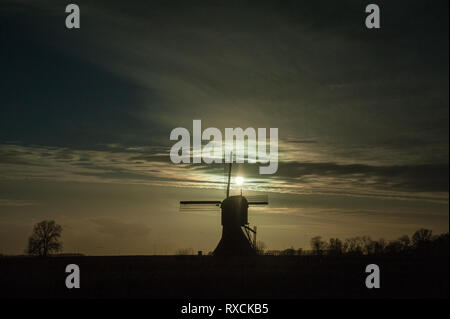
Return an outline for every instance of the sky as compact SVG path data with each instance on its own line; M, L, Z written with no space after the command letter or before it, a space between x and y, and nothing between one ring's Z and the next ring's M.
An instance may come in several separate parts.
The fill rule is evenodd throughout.
M169 159L171 130L180 126L192 131L193 120L201 119L203 128L278 128L279 148L278 171L272 175L259 175L258 165L246 163L233 166L233 176L244 176L243 195L263 194L269 196L269 206L249 209L249 223L258 227L258 238L269 249L308 248L311 236L347 238L366 235L375 238L395 239L425 226L436 233L449 232L449 186L448 1L373 1L381 8L381 29L368 29L364 26L366 2L357 0L331 1L75 1L81 12L81 29L66 29L65 1L37 0L0 0L0 254L22 254L34 223L51 218L63 226L64 251L98 255L125 254L172 254L181 249L213 251L221 236L220 210L179 211L179 200L220 200L224 198L224 164L174 164ZM233 195L240 190L232 184Z

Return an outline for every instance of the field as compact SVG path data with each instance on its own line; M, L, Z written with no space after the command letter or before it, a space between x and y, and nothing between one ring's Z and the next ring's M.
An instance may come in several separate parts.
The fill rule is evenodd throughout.
M72 257L31 258L27 257L0 257L0 298L175 298L179 299L196 298L262 298L266 299L303 298L448 298L448 257L411 257L403 256L375 258L363 256L355 257L283 256L259 256L255 258L234 260L230 259L220 259L209 256L119 256L99 257L78 256ZM67 289L65 285L65 267L69 264L76 264L80 267L81 289ZM365 266L374 263L380 267L381 288L377 289L368 289L365 285Z

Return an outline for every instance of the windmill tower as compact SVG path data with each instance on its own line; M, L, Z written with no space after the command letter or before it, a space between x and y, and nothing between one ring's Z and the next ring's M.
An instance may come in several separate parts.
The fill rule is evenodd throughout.
M221 201L180 201L180 209L187 208L192 205L213 205L221 208L222 237L213 253L214 256L247 256L256 255L256 225L253 229L249 227L248 218L248 210L249 206L258 205L268 205L267 198L263 199L248 200L242 195L230 196L230 184L232 163L229 163L228 178L226 193L226 198Z

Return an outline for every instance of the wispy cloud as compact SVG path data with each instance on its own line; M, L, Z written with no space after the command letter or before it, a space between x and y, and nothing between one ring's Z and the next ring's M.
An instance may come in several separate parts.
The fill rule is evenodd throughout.
M0 206L10 206L8 207L15 206L19 207L26 206L35 206L40 204L36 201L26 200L8 199L0 198Z
M0 159L1 179L30 179L52 181L69 181L99 183L137 184L180 187L213 188L224 188L224 166L219 164L215 165L174 164L170 162L168 150L133 147L100 151L86 150L77 150L66 148L34 146L0 145ZM246 177L245 190L253 191L299 194L322 194L423 200L440 201L448 201L448 165L414 165L374 166L363 164L342 164L331 162L317 162L281 161L277 174L264 176L258 175L258 165L246 164L235 165L235 173Z

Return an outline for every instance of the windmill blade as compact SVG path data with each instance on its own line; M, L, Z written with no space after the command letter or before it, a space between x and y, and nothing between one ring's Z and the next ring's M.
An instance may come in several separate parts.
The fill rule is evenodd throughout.
M191 212L208 211L212 211L216 212L220 210L220 207L215 205L189 205L187 206L180 206L179 211L182 212Z
M231 175L232 165L232 154L233 154L231 151L230 156L230 161L228 171L228 178L226 194L226 198L230 197L229 196L230 186Z
M253 206L258 205L267 205L269 204L267 195L253 195L251 196L247 196L247 198L248 204Z
M180 211L214 211L218 208L220 207L221 201L180 201Z
M207 201L204 200L200 201L180 201L180 205L210 205L212 204L217 206L221 204L221 201L217 201L211 200L213 201Z
M266 201L262 202L248 202L249 206L263 205L267 205L270 204Z
M225 162L225 161L224 159L223 172L223 179L224 191L224 195L226 199L227 187L227 180L228 170L227 166Z

